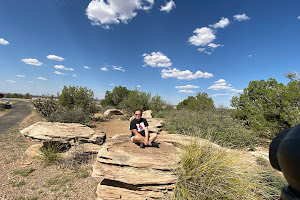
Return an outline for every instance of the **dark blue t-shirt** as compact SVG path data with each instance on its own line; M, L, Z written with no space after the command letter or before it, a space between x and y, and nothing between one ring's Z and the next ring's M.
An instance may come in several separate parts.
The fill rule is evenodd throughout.
M142 117L140 121L136 121L138 120L134 118L130 123L130 130L136 129L138 132L139 133L143 136L145 137L145 127L149 126L148 125L148 123L146 119L143 118ZM135 135L132 131L131 137Z

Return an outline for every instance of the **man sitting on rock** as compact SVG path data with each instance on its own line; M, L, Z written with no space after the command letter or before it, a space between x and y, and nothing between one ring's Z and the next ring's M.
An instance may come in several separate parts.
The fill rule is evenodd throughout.
M130 129L132 132L131 136L131 140L132 142L140 145L140 148L144 148L147 146L155 147L159 148L158 143L156 143L153 141L157 138L157 134L155 133L150 133L149 135L148 124L148 123L146 119L142 118L142 111L138 109L134 113L135 117L130 123Z

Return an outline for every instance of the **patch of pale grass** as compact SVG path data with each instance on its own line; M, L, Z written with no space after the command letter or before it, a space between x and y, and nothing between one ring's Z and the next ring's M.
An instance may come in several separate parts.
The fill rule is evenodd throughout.
M178 182L174 191L174 195L173 199L191 199L195 200L212 199L241 199L245 200L262 199L276 199L281 190L277 191L270 182L266 183L262 177L264 173L247 169L239 163L240 156L236 153L229 152L222 148L216 148L209 144L202 144L201 146L196 142L192 142L191 144L183 148L180 155L181 161L179 165L175 170L176 175L178 176Z

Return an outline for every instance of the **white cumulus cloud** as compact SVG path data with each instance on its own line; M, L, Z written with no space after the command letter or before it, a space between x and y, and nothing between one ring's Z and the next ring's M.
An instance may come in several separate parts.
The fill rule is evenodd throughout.
M57 71L56 71L53 73L60 75L66 75L64 73Z
M176 89L186 89L197 88L201 88L199 86L191 85L188 85L184 86L175 86Z
M73 79L74 78L78 76L75 74L72 75Z
M189 38L189 42L194 45L197 46L204 46L210 43L214 40L216 39L216 37L212 29L211 28L203 27L202 28L198 28L192 32L196 35L194 35Z
M168 2L166 2L165 6L161 6L161 7L160 11L164 11L168 13L174 8L176 7L175 2L172 0Z
M82 67L86 69L92 69L90 67L86 66Z
M64 58L59 56L53 55L49 55L48 54L47 59L59 61L63 61L64 59Z
M227 83L224 79L220 79L217 81L215 81L213 85L208 88L208 89L219 90L227 90L233 92L239 93L243 92L243 90L239 90L232 87L232 85Z
M133 18L137 15L137 10L147 10L151 9L154 3L154 0L105 0L92 0L89 4L86 10L86 14L90 20L91 20L93 25L96 25L101 26L106 29L109 29L111 24L127 23Z
M53 67L57 69L66 70L72 71L75 69L71 68L66 68L65 66L61 65L56 65Z
M42 80L46 80L48 79L43 77L39 77L37 79Z
M3 38L0 38L0 44L3 45L8 45L10 43L8 41Z
M22 77L22 78L26 76L24 75L15 75L18 77Z
M5 80L10 83L15 83L17 81L11 80Z
M140 85L135 86L138 88L139 88L142 86Z
M243 21L248 20L251 18L249 17L244 13L242 14L238 14L233 16L234 18L234 20L239 21Z
M230 22L228 18L226 18L222 17L220 21L215 24L209 26L214 28L216 29L219 28L224 28L230 24Z
M101 70L104 71L108 71L108 68L106 67L102 67Z
M148 65L152 67L168 67L172 66L172 63L169 58L162 53L160 52L153 52L150 54L143 53L145 65L144 66Z
M297 19L300 19L300 17L299 15Z
M193 73L190 71L189 70L181 71L178 69L175 68L171 69L163 69L161 73L163 75L161 76L163 79L170 78L177 78L179 80L191 80L199 78L209 78L213 77L213 74L206 72L196 71L198 72Z
M112 65L112 69L115 70L126 72L125 71L123 68L124 67L118 66L116 66Z
M189 90L179 90L180 93L197 93L195 91Z
M25 63L30 65L41 66L43 63L39 61L36 59L29 58L26 58L21 60L22 61Z

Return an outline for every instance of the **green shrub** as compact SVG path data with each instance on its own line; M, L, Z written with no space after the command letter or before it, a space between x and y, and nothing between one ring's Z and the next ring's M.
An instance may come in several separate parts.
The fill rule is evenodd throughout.
M22 97L25 99L31 99L33 97L28 93L27 93Z
M186 99L178 104L177 109L184 109L195 110L200 111L209 109L213 109L215 108L213 102L212 98L208 97L208 94L204 92L202 93L200 93L200 92L196 94L196 97L192 96L190 96Z
M111 91L106 91L105 98L100 102L101 106L105 107L110 105L111 106L118 107L119 104L126 98L130 91L126 87L118 86L118 87L116 86L111 93Z
M130 91L130 92L124 100L119 104L120 108L121 108L129 113L133 113L136 109L147 110L149 109L149 104L151 96L151 94L136 90L132 91Z
M169 113L165 120L162 128L170 133L177 134L191 135L200 137L205 138L217 143L222 146L225 146L233 148L238 148L249 147L253 149L258 140L254 135L251 130L246 129L243 124L238 121L231 118L227 110L210 110L198 111L186 110L177 110Z
M57 111L59 104L59 103L56 99L55 100L53 94L52 96L46 95L42 95L42 97L36 100L33 100L32 103L34 107L35 107L37 111L41 116L46 118L50 117L53 113Z
M76 108L72 109L59 109L59 110L48 117L48 121L52 122L71 123L75 123L88 124L91 120L91 119L87 113L82 109L84 108Z
M87 87L69 86L70 87L64 86L64 87L61 94L57 93L59 101L61 107L65 109L74 109L81 108L87 113L93 113L97 112L97 108L95 103L94 100L94 94L92 90L87 89Z
M269 176L264 176L266 172L258 172L246 169L239 162L239 156L235 154L227 152L225 149L216 148L206 144L200 145L194 142L189 145L183 147L180 156L181 159L179 165L174 170L174 171L178 178L178 182L174 191L174 195L173 199L183 199L187 200L191 199L195 200L212 199L247 199L251 200L256 199L278 199L280 192L280 186L275 186L277 180L274 179Z

